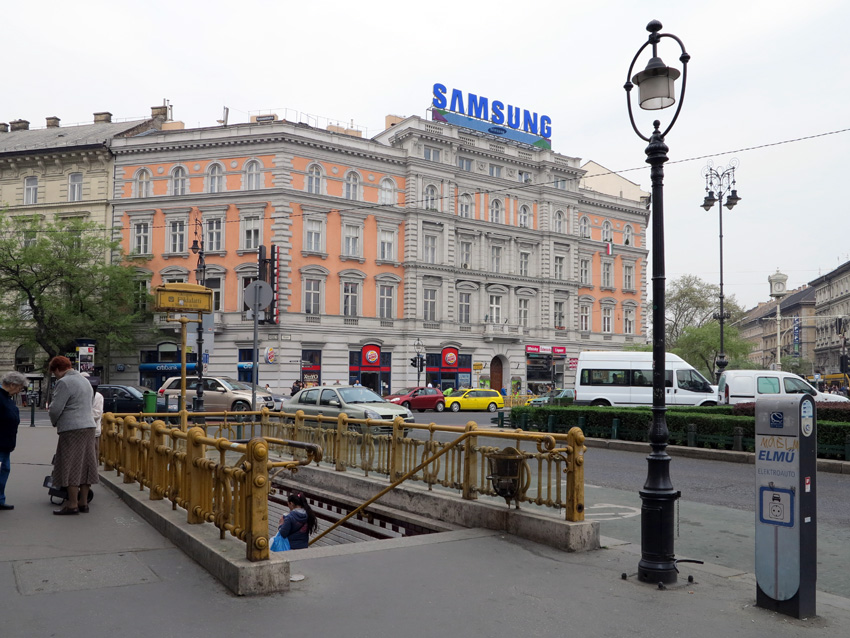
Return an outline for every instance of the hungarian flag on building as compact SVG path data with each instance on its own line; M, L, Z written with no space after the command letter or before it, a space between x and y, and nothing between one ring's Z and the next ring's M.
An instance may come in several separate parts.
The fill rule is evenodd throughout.
M611 256L613 251L612 248L612 242L611 244L610 242L606 244L606 254L610 256L610 254Z

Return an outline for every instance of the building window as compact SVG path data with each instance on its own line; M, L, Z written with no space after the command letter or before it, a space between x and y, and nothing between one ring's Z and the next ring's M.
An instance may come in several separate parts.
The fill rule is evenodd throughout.
M623 288L626 290L634 290L634 266L630 264L624 264L623 269Z
M553 181L553 186L558 189L563 190L567 190L567 182L566 178L555 178Z
M426 321L436 321L436 313L437 293L437 289L425 289L423 292L423 319Z
M423 259L426 263L433 264L437 264L437 237L434 235L425 235L423 245Z
M249 299L249 295L245 294L245 288L252 283L257 280L257 276L252 275L241 276L241 291L243 301L242 308L244 313L252 310L253 299Z
M245 190L257 190L261 188L261 177L260 164L257 160L252 160L247 162L244 169L245 175Z
M465 218L471 218L473 209L472 198L469 194L465 194L460 196L459 203L459 216Z
M181 220L174 220L168 223L169 233L169 240L170 252L177 254L185 252L186 248L185 221Z
M490 259L491 272L496 273L501 273L502 250L502 246L492 246L491 249L491 261Z
M564 256L554 256L554 279L559 280L565 280L565 261L566 261Z
M579 233L580 237L585 238L590 238L591 236L590 222L588 217L584 216L580 219L579 226Z
M208 193L219 193L224 191L224 172L222 166L219 164L212 164L208 170Z
M489 176L494 177L500 178L502 173L502 168L500 165L490 164L489 167Z
M307 187L307 192L313 194L320 194L321 192L322 172L319 166L313 165L308 170L306 183Z
M79 172L74 172L69 175L68 194L68 202L77 202L82 200L82 189L83 175Z
M602 332L608 334L613 333L613 308L609 306L604 306L602 309Z
M137 222L133 224L133 250L134 254L143 255L150 254L150 222Z
M223 219L219 218L214 218L206 220L205 250L213 252L223 250Z
M359 283L355 282L343 282L343 315L349 317L358 316L359 298Z
M602 227L602 241L607 242L613 242L613 232L611 222L605 221Z
M581 258L579 262L580 280L580 284L586 286L591 286L591 264L590 259L586 258Z
M221 277L212 277L210 278L205 278L204 285L212 290L213 311L222 311L222 303Z
M461 264L468 268L470 266L471 262L472 242L468 241L461 241L459 253L460 259Z
M530 184L532 181L531 173L527 171L519 170L518 173L518 181L521 183Z
M350 257L360 257L360 227L354 225L346 224L344 228L344 255Z
M360 179L359 174L355 172L349 172L346 176L344 186L344 198L348 200L359 200Z
M379 317L382 319L392 319L394 316L394 286L390 285L382 284L379 287Z
M394 247L395 233L388 230L380 230L380 259L383 261L395 261L396 256Z
M579 310L579 330L583 332L589 332L591 328L591 309L590 305L586 304L581 304Z
M559 210L555 212L554 219L553 228L554 232L560 233L564 233L565 223L565 217L564 212Z
M623 328L625 334L629 335L633 335L635 332L635 309L630 307L624 309L624 313L623 316L624 320L624 324Z
M501 323L502 295L489 295L489 323Z
M529 252L520 252L519 257L519 272L520 276L529 276L530 254Z
M318 279L305 279L304 310L306 314L317 315L320 313L321 286L322 282Z
M391 206L396 204L396 193L395 182L390 179L385 179L381 181L379 196L379 204L385 206Z
M136 196L140 198L146 198L150 197L152 193L151 178L151 173L146 169L142 169L137 173L136 180Z
M524 327L528 327L529 323L529 299L525 298L518 299L518 321L519 325Z
M430 185L425 188L424 195L424 208L428 210L438 210L438 192L436 186Z
M626 225L623 232L624 245L628 246L633 245L634 241L633 234L633 229L630 225Z
M37 232L28 230L24 231L23 240L23 247L25 248L36 245L37 241Z
M471 308L471 293L459 293L458 298L458 322L461 324L470 324Z
M457 165L461 170L471 172L472 170L472 160L468 158L458 157L457 160Z
M247 250L254 250L258 248L261 242L261 221L259 217L255 216L243 217L241 221L242 231L242 236L243 242L242 249Z
M312 252L322 252L322 222L317 219L308 219L306 223L306 237L305 250Z
M134 302L134 308L137 313L141 313L148 310L149 294L149 280L144 279L140 279L135 281Z
M602 279L601 286L605 288L613 288L613 263L606 261L602 263Z
M490 222L495 223L502 223L502 204L500 200L494 199L490 205Z
M178 166L173 169L171 173L171 186L172 194L176 196L182 196L188 194L188 187L187 189L188 182L185 168Z
M563 329L565 326L565 303L562 301L555 301L554 304L554 316L553 318L555 327Z
M522 205L519 210L519 217L518 221L520 227L529 227L530 223L530 210L528 206Z
M440 149L435 148L426 146L425 148L424 155L425 160L429 161L438 162L440 161Z

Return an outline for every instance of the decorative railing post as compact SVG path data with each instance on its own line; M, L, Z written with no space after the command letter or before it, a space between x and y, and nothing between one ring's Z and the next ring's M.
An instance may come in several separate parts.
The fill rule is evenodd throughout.
M186 458L184 464L184 485L186 489L187 502L185 508L187 512L187 523L195 524L204 523L201 505L204 501L202 472L201 466L205 458L205 446L198 440L204 436L204 430L199 427L192 427L187 434L187 443Z
M148 472L150 479L150 500L162 500L164 496L167 484L167 466L168 466L165 441L165 432L166 428L164 422L159 419L150 424L151 437L150 435L149 466Z
M102 422L101 451L104 461L104 470L108 471L115 468L115 464L118 460L116 452L118 448L115 441L116 433L116 418L112 412L103 415Z
M574 427L569 430L567 445L569 450L566 469L567 477L567 497L566 520L576 522L585 520L584 491L584 452L588 449L584 446L585 436L579 427Z
M347 431L348 423L346 414L342 413L337 416L337 424L334 435L333 456L335 463L335 470L339 472L346 472L344 453L343 449L345 441L344 436Z
M137 458L135 447L136 419L132 416L126 416L124 419L122 437L123 444L122 457L122 462L124 475L123 480L124 483L133 483L136 479L138 475Z
M268 444L261 438L254 438L247 444L247 475L245 481L246 492L245 505L247 509L245 520L247 524L246 535L246 558L250 561L268 560L269 556L269 536L268 503L269 488L268 473Z
M404 449L403 445L404 435L404 419L400 416L396 416L393 420L393 429L390 447L390 473L389 471L390 480L393 481L403 474L403 459Z
M470 436L464 442L464 458L463 469L464 467L462 490L462 498L466 500L476 500L478 497L478 489L477 485L478 473L478 448L476 436ZM465 427L465 432L471 432L477 430L477 424L470 420Z

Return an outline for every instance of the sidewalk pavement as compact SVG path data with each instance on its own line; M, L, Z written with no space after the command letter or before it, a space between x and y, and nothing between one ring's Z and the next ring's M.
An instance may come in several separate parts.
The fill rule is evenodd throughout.
M819 592L816 618L799 620L755 608L755 576L719 566L683 564L680 582L664 590L636 581L639 547L603 538L604 550L571 554L488 530L466 530L404 539L365 542L336 553L305 550L290 557L292 571L306 576L286 594L237 598L102 486L96 486L90 513L69 517L55 517L42 479L48 475L57 437L50 427L21 427L6 498L16 509L0 513L0 599L4 602L0 633L5 638L54 636L65 638L202 636L209 638L242 635L448 636L547 636L578 632L591 636L711 637L722 636L795 638L803 634L830 636L843 634L850 625L850 600Z

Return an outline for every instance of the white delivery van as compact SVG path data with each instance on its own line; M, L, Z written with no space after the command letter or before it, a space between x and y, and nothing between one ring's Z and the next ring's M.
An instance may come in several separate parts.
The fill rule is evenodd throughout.
M805 393L809 394L818 402L848 402L847 398L840 395L833 395L820 392L799 376L789 372L758 370L726 370L721 375L718 387L718 403L733 405L739 403L756 402L763 397L774 397Z
M652 352L612 351L584 351L579 353L576 373L575 400L577 404L604 406L652 406ZM698 371L677 355L667 353L665 364L665 388L667 405L681 405L700 406L717 405L717 388L711 385Z

